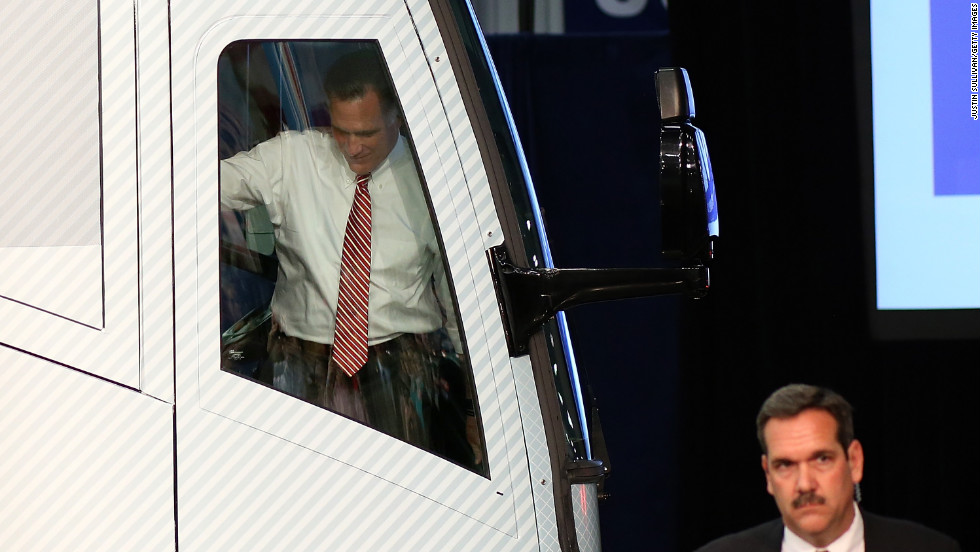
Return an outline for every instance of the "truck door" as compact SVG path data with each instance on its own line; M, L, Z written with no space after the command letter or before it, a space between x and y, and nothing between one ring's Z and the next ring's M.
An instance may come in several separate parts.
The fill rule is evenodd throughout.
M457 85L469 62L457 32L451 45L444 36L446 25L455 26L461 5L374 1L297 6L264 0L237 5L171 2L174 180L174 278L176 351L177 519L179 545L188 549L440 549L528 550L558 544L554 471L530 360L510 358L487 253L505 240L498 205L508 205L512 235L521 240L518 225L538 225L533 216L516 219L501 164L485 139L493 133L473 110L475 88ZM470 460L456 454L453 447L399 433L329 402L322 403L278 385L270 374L265 325L276 326L277 300L269 302L287 271L280 244L309 230L294 214L269 201L265 213L220 200L230 187L221 175L230 166L220 161L238 153L266 160L289 148L280 142L325 130L322 81L330 64L350 50L373 51L381 58L404 118L400 139L417 177L425 228L432 227L436 269L446 274L448 294L440 293L439 306L455 366L463 403ZM546 354L540 362L547 372L560 369ZM541 351L564 345L541 336ZM572 405L570 424L579 425L581 413ZM537 245L538 257L543 263L547 252ZM534 241L538 229L526 228Z

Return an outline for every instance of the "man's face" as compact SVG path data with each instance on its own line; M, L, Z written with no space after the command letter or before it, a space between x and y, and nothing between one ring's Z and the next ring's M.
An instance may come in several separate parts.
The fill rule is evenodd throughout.
M765 424L763 432L768 451L762 458L762 466L766 474L767 490L774 497L786 527L811 544L820 547L832 542L849 528L854 516L852 504L855 484L861 480L863 473L863 449L857 440L852 441L846 454L837 437L837 422L830 413L819 409L808 409L793 417L782 419L772 418Z
M374 170L388 155L394 147L398 139L401 122L400 117L384 112L377 94L373 89L369 89L362 97L348 101L340 100L332 101L330 107L331 127L332 133L352 171L357 174L365 174Z

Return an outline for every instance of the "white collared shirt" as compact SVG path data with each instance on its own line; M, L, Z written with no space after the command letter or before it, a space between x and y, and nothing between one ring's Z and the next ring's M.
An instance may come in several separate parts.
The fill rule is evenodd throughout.
M783 538L781 552L813 552L817 550L826 550L830 552L865 552L863 519L856 503L853 504L855 514L850 526L843 534L830 544L821 548L817 548L807 542L784 526Z
M260 204L266 205L275 232L279 271L272 302L272 311L284 334L321 343L333 343L341 255L347 220L353 200L355 177L332 136L327 131L284 131L277 136L221 162L221 204L229 209L244 210ZM400 138L390 154L372 173L368 186L372 202L372 253L369 299L369 344L374 345L406 333L426 333L447 325L454 335L455 319L445 321L431 283L435 279L440 299L448 300L449 296L440 250L414 160L404 138Z

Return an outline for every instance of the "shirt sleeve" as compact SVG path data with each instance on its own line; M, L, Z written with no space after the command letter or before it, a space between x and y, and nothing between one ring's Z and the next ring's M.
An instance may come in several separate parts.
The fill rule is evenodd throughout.
M237 210L246 210L259 205L270 206L270 214L276 210L275 206L281 193L283 159L286 142L285 135L281 134L256 146L248 152L241 152L220 162L220 198L222 206Z

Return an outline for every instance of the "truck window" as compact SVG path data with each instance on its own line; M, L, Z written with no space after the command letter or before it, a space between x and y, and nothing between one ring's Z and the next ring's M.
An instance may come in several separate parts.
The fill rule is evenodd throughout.
M220 289L222 369L352 419L489 478L476 394L442 242L400 103L377 44L371 41L239 41L226 46L218 62L218 157L220 161Z

